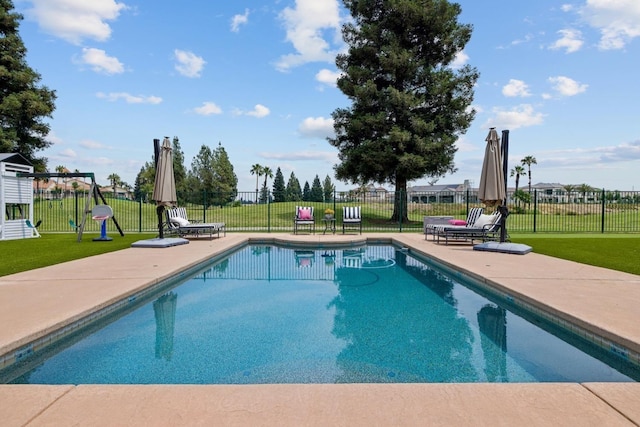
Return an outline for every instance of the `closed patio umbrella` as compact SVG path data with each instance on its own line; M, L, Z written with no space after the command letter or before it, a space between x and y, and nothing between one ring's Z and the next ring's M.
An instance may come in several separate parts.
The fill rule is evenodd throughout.
M482 169L478 194L479 199L488 207L500 206L503 202L505 198L505 179L503 171L503 165L500 144L500 139L495 128L491 128L486 139L487 144Z
M152 199L156 201L158 218L159 237L163 239L163 211L166 206L171 207L176 205L177 201L173 165L173 158L171 145L168 137L165 137L156 159L156 171L153 195Z

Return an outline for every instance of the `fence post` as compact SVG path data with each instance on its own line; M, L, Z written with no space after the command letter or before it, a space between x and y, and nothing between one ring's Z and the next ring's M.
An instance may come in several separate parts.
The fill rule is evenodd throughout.
M470 201L469 203L470 198L469 189L468 187L466 190L466 213L469 213L469 207Z
M605 206L606 202L605 197L605 190L603 187L601 195L602 202L601 207L601 233L605 233Z
M533 216L533 232L535 233L537 230L537 189L534 189L534 209Z
M207 203L207 193L206 189L203 189L203 204L202 202L203 210L203 223L206 223L206 219Z
M79 225L78 208L78 195L77 191L74 195L75 203L75 221L76 227L78 223Z
M271 198L267 197L267 215L268 225L267 223L268 233L272 232L271 231L271 206L270 199Z
M402 228L403 222L402 224L403 212L403 208L406 201L403 197L403 191L399 189L399 200L398 198L399 206L399 232L402 232Z
M140 195L139 200L139 228L138 232L142 232L142 195Z

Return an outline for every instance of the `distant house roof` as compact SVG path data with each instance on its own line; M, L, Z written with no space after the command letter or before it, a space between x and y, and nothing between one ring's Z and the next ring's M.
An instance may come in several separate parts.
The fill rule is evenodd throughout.
M0 153L0 162L19 164L30 166L33 166L31 162L22 155L18 153Z
M465 187L465 184L433 184L435 185L417 186L413 186L408 189L409 192L441 192L450 191L454 192L463 190L469 186Z

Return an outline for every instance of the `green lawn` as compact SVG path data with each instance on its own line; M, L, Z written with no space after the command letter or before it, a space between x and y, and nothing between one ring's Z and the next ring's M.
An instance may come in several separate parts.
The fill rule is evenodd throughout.
M98 234L86 234L81 242L77 242L76 235L71 233L57 234L43 234L41 238L35 239L0 241L0 276L38 268L77 259L127 248L135 241L155 237L155 234L126 233L124 237L112 232L113 241L109 242L93 242L92 238ZM560 258L640 275L640 235L578 235L574 234L554 235L515 234L510 237L513 242L523 243L532 247L534 252ZM522 261L526 262L526 254Z

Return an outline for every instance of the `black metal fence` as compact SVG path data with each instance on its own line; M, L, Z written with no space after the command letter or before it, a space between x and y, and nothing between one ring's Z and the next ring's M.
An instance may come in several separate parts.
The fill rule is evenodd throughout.
M341 226L342 206L362 206L362 231L422 232L424 216L452 216L463 220L471 207L482 206L474 190L457 192L411 192L396 195L400 202L394 217L394 192L369 192L365 193L336 191L331 198L322 202L299 201L295 202L273 202L271 197L263 202L257 192L238 192L235 196L215 194L180 194L178 205L186 208L190 219L208 222L225 222L228 231L249 232L281 232L292 231L295 206L313 206L316 222L316 231L325 229L322 220L326 209L334 210L338 230ZM588 193L564 192L560 194L536 191L531 194L528 202L509 194L508 203L510 213L506 225L510 233L640 233L640 192L611 192L602 190ZM40 232L75 232L84 219L86 232L99 232L100 224L84 214L88 194L79 192L57 199L43 199L36 196L34 203L34 221L41 221L39 228ZM153 232L158 229L156 207L153 201L107 198L118 224L124 232ZM220 206L211 203L233 199ZM111 220L108 225L109 230L117 230ZM89 200L89 210L95 203Z

